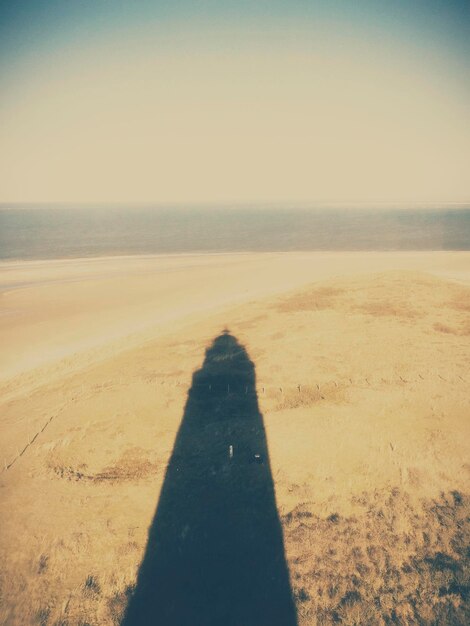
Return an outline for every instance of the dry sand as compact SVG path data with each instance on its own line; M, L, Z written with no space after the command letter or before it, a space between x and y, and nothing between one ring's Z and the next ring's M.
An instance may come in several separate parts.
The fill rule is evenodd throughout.
M2 264L0 311L1 372L0 515L1 533L0 624L118 624L134 584L194 370L200 367L208 344L226 327L245 347L256 369L258 399L266 430L273 479L299 624L468 624L469 455L470 253L298 253L184 256Z

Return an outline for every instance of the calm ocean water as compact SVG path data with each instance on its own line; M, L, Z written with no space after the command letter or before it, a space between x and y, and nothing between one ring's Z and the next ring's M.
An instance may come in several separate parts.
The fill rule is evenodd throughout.
M7 206L0 206L0 259L7 260L26 259L30 260L121 255L247 251L380 250L470 250L470 208L397 209L279 208L160 208L138 206L118 207L83 207Z

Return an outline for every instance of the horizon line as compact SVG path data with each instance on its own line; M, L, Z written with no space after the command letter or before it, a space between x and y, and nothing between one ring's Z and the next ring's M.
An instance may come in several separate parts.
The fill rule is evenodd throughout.
M68 200L0 201L0 209L13 208L75 208L96 206L103 207L122 207L187 208L282 208L325 208L329 207L348 208L364 208L369 206L397 208L417 207L442 208L449 206L465 208L470 208L470 199L466 201L444 200L433 201L419 200L348 200L276 201L231 201L227 200L189 201L176 200L172 201L152 200L88 200L82 201Z

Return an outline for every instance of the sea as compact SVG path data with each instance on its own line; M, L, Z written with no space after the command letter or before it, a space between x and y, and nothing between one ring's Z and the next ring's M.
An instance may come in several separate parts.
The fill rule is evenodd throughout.
M337 251L448 250L470 250L470 206L396 207L371 206L364 207L310 206L161 206L139 205L4 205L0 206L0 260L35 260L114 256L217 252Z

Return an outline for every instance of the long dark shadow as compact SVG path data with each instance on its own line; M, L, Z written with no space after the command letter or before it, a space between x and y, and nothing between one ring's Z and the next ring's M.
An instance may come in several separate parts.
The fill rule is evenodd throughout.
M227 330L207 348L202 368L194 373L183 417L168 467L154 519L150 529L146 552L140 567L136 588L127 608L122 626L152 625L178 626L296 626L297 622L285 557L282 533L276 506L263 419L259 410L255 382L255 369L244 348Z

